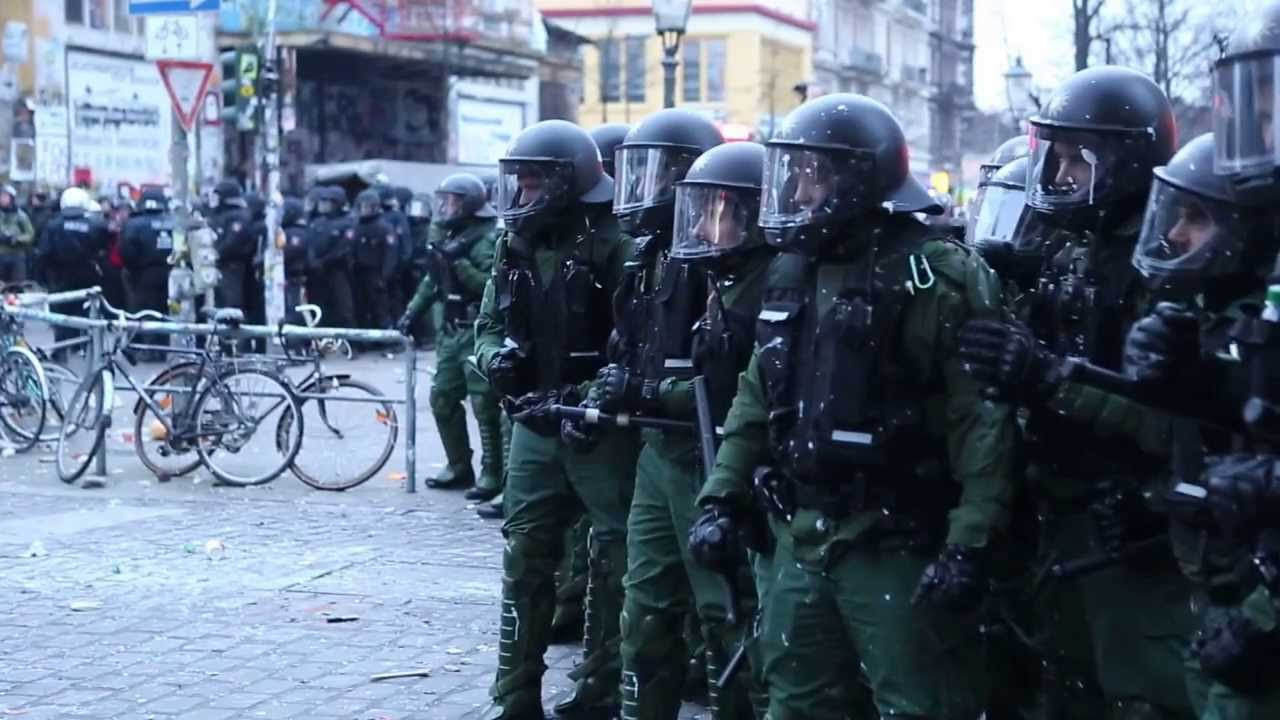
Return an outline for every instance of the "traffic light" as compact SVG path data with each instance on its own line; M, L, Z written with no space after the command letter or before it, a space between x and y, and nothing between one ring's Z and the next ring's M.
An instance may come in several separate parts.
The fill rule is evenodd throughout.
M256 125L256 111L258 104L258 87L260 62L257 49L251 45L222 52L220 58L222 77L220 88L222 96L222 121L233 126L239 131L253 131Z

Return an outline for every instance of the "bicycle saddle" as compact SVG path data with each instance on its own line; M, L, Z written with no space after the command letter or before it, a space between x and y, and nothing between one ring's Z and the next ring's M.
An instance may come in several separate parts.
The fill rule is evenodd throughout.
M216 325L239 326L244 322L244 314L242 310L238 308L220 308L215 311L213 320Z

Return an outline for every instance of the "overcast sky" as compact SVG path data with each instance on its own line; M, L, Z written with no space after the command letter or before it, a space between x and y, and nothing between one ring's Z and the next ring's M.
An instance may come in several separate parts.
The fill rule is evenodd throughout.
M1007 108L1003 76L1015 56L1021 55L1036 84L1049 90L1073 71L1074 56L1071 40L1071 0L975 0L975 92L978 106L985 110ZM1260 5L1261 0L1225 0L1228 8L1244 10ZM1106 9L1123 11L1129 0L1107 0ZM1210 2L1201 3L1185 0L1202 12L1217 12Z

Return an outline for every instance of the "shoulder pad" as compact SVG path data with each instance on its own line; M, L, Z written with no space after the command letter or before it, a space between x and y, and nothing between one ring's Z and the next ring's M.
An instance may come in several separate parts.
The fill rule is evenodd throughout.
M975 249L948 237L937 236L927 239L921 249L921 253L936 281L948 285L950 289L962 291L969 305L975 309L985 306L999 306L1002 301L1002 287L998 278Z

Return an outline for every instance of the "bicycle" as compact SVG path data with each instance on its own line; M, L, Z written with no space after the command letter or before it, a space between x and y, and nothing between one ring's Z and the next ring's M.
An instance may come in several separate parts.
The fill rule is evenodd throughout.
M135 411L135 416L143 417L148 410L158 423L164 444L178 457L194 449L200 463L222 482L239 486L263 484L277 477L291 464L301 445L303 421L298 401L290 385L274 368L221 360L216 349L219 338L244 320L240 310L222 309L214 313L214 352L194 351L200 358L182 386L141 388L121 365L118 355L133 363L126 346L138 330L127 321L164 318L153 310L130 313L114 308L103 300L102 307L119 318L106 326L113 337L95 370L87 373L70 401L58 441L57 468L60 479L70 484L82 476L103 442L111 418L117 373L137 395L145 411ZM280 421L268 417L277 410L298 418L297 431L281 445L278 431L268 434L266 447L249 448L264 423L268 428ZM241 468L264 458L270 460L266 468ZM181 396L181 402L157 400L175 392ZM261 413L259 403L266 397L269 406ZM140 452L145 465L148 456Z
M294 384L306 419L303 447L320 447L331 452L311 455L300 451L289 469L300 481L318 490L341 491L358 486L378 473L391 457L398 437L398 417L393 403L379 400L384 397L379 390L346 374L326 373L322 363L324 340L312 341L308 358L299 358L292 354L289 341L281 335L281 344L289 361L298 365L311 364L310 372ZM316 327L323 312L316 305L304 304L296 307L308 327ZM292 415L282 415L277 430L283 442L291 430ZM352 411L334 412L333 402L353 403ZM365 415L363 409L372 405L372 416Z
M49 392L47 380L42 363L23 337L21 319L5 311L0 316L0 415L0 423L15 452L26 452L41 440L47 417ZM25 285L7 286L0 291L6 303L10 303L10 294L27 290Z

